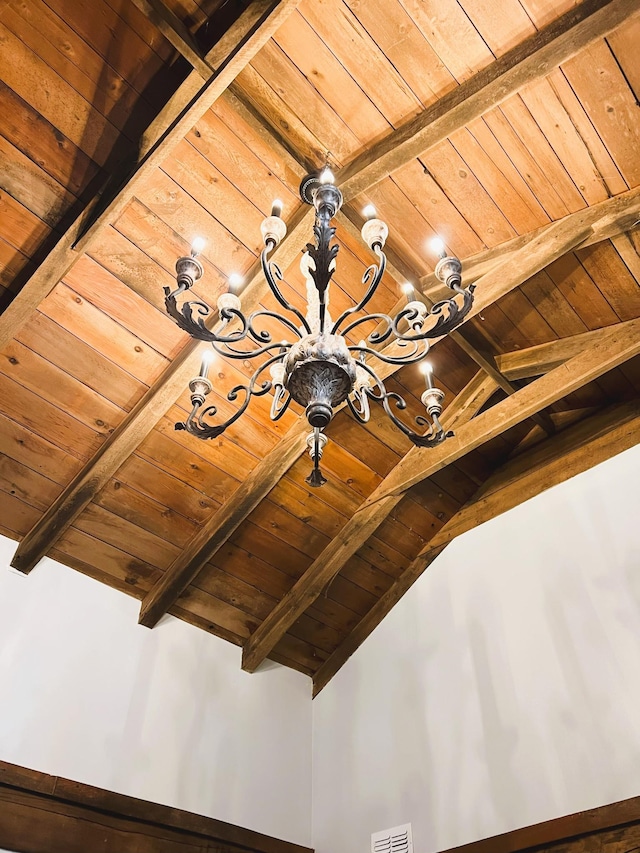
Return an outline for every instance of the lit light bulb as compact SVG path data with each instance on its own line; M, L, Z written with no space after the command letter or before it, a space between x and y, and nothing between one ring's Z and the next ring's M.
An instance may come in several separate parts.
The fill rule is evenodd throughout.
M363 215L367 221L376 217L376 207L372 204L367 204L362 211L362 215Z
M434 237L430 242L430 249L441 258L445 258L447 253L445 245L443 241L440 237Z
M321 184L333 184L335 180L335 177L327 165L323 170L320 176L319 180Z
M408 282L406 282L401 285L401 289L403 293L406 297L408 302L411 302L413 297L414 292L414 288L412 284Z
M214 358L214 353L208 349L203 352L201 363L199 377L206 379L207 377L210 366Z
M282 212L283 202L279 199L275 199L272 203L271 216L280 217Z
M228 278L228 282L230 290L237 288L242 285L244 281L244 277L238 273L231 273Z
M206 245L205 239L201 237L197 237L192 241L191 248L191 256L195 257L202 252Z
M419 368L420 372L424 375L427 388L432 390L433 386L433 380L432 376L433 372L433 368L430 362L426 361L420 362Z

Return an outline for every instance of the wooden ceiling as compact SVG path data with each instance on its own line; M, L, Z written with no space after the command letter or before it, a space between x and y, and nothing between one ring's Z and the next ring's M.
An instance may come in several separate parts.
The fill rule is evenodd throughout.
M640 2L633 0L314 0L255 0L5 0L0 3L0 256L3 312L0 319L0 530L19 541L13 565L28 573L45 554L141 600L141 623L151 628L168 612L243 647L243 667L251 672L267 657L311 675L318 692L448 542L462 532L637 442L640 436L640 237L634 229L640 216ZM212 305L233 271L244 275L243 308L274 307L259 268L260 222L280 196L290 232L276 252L292 302L303 305L298 253L310 236L312 210L298 202L299 179L329 156L347 203L337 218L340 251L331 304L348 306L372 257L358 236L363 205L371 201L389 225L389 268L372 310L391 311L398 302L400 281L411 280L429 304L440 296L427 241L437 232L463 260L464 281L477 283L473 316L431 352L437 383L447 392L444 420L457 434L436 449L415 449L376 407L366 428L342 410L330 425L323 467L330 481L318 491L307 487L306 425L299 408L272 424L264 397L222 437L206 443L173 428L190 407L187 386L202 352L163 312L163 287L173 283L175 260L198 234L208 239L198 294ZM390 387L406 395L410 417L420 412L421 377L415 368L386 369ZM213 369L215 403L228 414L227 392L249 369L219 359Z

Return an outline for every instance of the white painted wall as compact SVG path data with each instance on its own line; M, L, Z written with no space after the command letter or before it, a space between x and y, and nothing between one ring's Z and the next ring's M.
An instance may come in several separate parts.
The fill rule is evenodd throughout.
M430 853L569 813L640 794L640 454L639 445L459 538L445 551L314 702L313 838L317 853L368 853L371 832L412 821L416 853Z
M17 544L0 536L0 760L217 818L304 845L310 845L311 805L311 711L309 678L274 664L252 677L240 670L240 649L169 616L152 631L137 625L139 602L46 558L28 578L6 569Z

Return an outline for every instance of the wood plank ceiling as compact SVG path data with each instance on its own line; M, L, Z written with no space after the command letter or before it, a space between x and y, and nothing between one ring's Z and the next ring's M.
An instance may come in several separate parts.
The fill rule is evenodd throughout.
M0 3L0 304L0 531L20 542L12 564L28 573L45 554L141 600L141 622L151 628L168 612L243 647L243 667L252 671L267 657L309 674L319 691L452 537L637 442L640 437L640 108L640 0L280 0L5 0ZM318 491L307 487L306 424L298 407L273 424L264 397L222 437L206 443L173 428L190 408L187 388L202 352L164 314L162 286L172 285L175 262L197 234L207 238L200 298L212 305L234 271L244 276L243 307L275 307L259 269L260 223L275 197L282 198L289 234L277 251L288 298L303 307L299 252L310 236L312 215L296 194L301 176L330 159L347 202L337 219L340 248L331 305L347 308L372 257L358 236L362 207L371 201L389 226L389 268L372 308L389 312L399 303L399 284L410 279L429 305L441 295L427 242L437 232L463 261L464 280L478 282L472 317L456 332L433 347L436 382L447 394L444 419L457 435L436 449L414 449L375 406L366 428L341 411L330 425L323 465L330 481ZM386 372L390 387L406 396L410 416L420 413L421 376L412 367ZM213 364L215 404L227 415L226 393L249 369L220 359Z

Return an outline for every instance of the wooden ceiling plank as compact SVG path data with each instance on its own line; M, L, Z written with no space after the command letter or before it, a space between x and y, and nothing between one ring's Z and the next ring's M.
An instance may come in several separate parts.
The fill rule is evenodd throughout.
M545 441L530 452L503 466L453 518L439 531L391 588L387 591L342 644L318 670L314 677L313 694L314 698L354 653L411 586L453 538L482 523L503 513L549 488L560 483L637 444L640 424L640 402L634 402L612 406Z
M0 349L13 337L52 288L61 280L78 258L81 251L85 251L107 225L112 224L150 173L157 168L267 41L289 14L295 10L301 0L255 0L206 56L207 63L219 69L203 84L199 73L194 71L180 87L142 137L137 166L125 184L95 219L93 214L97 204L104 205L104 199L96 198L75 221L33 274L0 318Z
M242 669L252 672L262 663L296 619L315 601L327 584L336 576L346 563L367 540L400 501L404 495L390 495L380 505L372 503L368 509L363 503L360 508L314 561L302 577L283 598L247 641L243 648ZM476 375L458 395L448 408L445 423L461 422L472 417L496 389L496 382L490 377Z
M547 75L551 69L565 62L595 40L605 36L639 11L638 0L585 0L530 37L449 93L356 158L338 174L338 182L346 200L350 200L454 132L506 100L526 85Z

